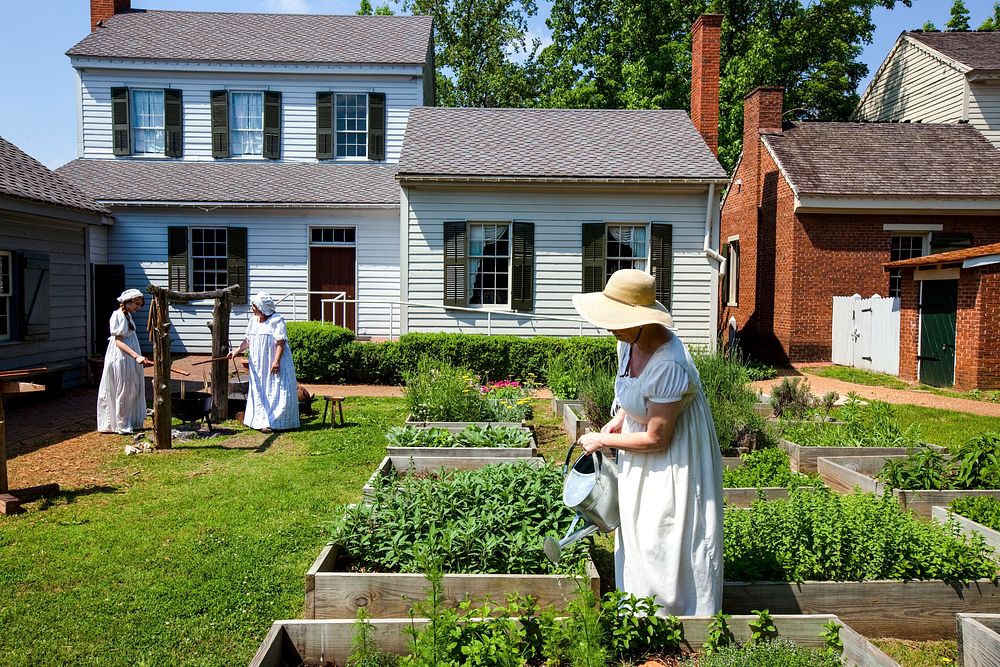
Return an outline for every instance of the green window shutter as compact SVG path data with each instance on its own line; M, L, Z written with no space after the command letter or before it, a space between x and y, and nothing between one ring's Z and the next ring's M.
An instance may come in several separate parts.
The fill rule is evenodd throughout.
M582 227L582 292L597 292L603 290L606 278L606 229L604 223L584 223Z
M117 156L124 156L131 155L130 105L129 88L117 87L111 89L112 122L113 142L113 154Z
M385 93L368 93L368 160L379 161L385 160L385 142L386 126Z
M229 98L227 90L216 90L210 92L211 106L212 146L212 153L214 158L228 158L230 153L229 118Z
M229 227L227 231L228 255L228 261L227 265L229 285L238 284L239 289L233 300L233 304L246 304L248 291L247 228L241 227Z
M263 157L269 159L279 159L281 155L281 93L269 91L264 93L264 112L263 123L264 127L263 142Z
M316 144L317 160L333 159L333 92L317 92L316 97Z
M49 293L50 277L50 262L49 255L25 250L21 255L21 283L20 314L21 324L19 328L23 341L44 340L49 337L50 323L50 297Z
M531 311L533 307L534 243L534 223L513 222L513 237L511 279L511 310L526 312Z
M164 95L165 154L168 157L183 157L183 118L182 91L178 89L165 89Z
M728 304L729 288L731 272L730 255L730 247L728 243L724 243L721 248L721 254L725 261L726 267L726 273L722 276L721 287L721 304L724 306Z
M184 292L188 291L188 231L186 227L168 227L168 286L171 291Z
M464 306L468 305L467 286L467 239L466 222L444 222L444 305L453 306Z
M671 308L672 288L672 266L673 262L672 243L672 224L651 224L651 273L655 277L656 287L656 297L667 309Z

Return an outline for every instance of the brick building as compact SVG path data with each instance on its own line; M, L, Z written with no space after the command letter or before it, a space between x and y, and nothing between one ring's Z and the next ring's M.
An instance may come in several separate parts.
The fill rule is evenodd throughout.
M855 294L901 296L908 277L899 269L883 270L886 262L1000 242L1000 152L969 124L782 122L782 89L758 87L745 99L743 151L723 203L720 241L729 269L722 283L720 327L737 336L744 350L774 362L830 360L833 298Z

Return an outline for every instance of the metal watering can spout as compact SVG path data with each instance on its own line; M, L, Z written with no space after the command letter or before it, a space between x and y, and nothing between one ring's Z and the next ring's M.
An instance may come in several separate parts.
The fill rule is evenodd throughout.
M563 503L577 513L564 538L558 541L551 537L546 537L543 544L544 553L554 563L558 563L563 547L598 532L612 532L620 523L617 488L617 466L600 452L584 453L570 466L573 450L577 443L573 443L569 448L563 468L564 476ZM584 527L573 532L577 525L583 519Z

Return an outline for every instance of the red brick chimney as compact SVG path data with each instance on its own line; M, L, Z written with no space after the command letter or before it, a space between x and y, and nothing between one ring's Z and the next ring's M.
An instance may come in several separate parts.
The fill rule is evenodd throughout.
M690 113L692 121L713 152L718 155L719 97L719 86L721 66L721 28L723 16L716 14L706 14L698 17L692 27L692 66L690 104Z
M91 16L91 26L92 32L96 30L100 22L109 19L116 14L125 12L131 9L131 0L90 0Z
M744 98L744 113L743 144L744 150L757 142L761 130L780 132L782 128L783 100L784 89L780 87L757 87Z

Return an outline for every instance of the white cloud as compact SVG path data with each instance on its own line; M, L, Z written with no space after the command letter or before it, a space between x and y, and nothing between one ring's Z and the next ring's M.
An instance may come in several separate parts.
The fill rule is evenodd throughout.
M261 3L264 11L278 13L308 13L312 11L308 0L263 0Z

